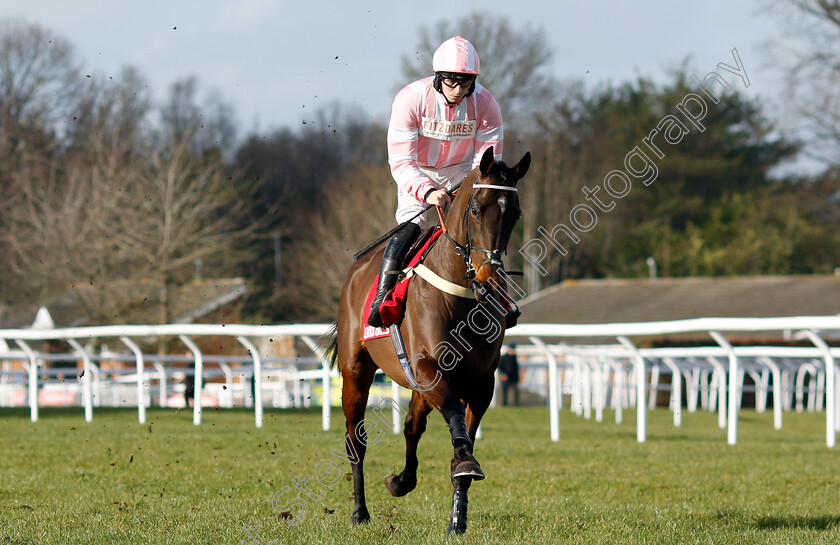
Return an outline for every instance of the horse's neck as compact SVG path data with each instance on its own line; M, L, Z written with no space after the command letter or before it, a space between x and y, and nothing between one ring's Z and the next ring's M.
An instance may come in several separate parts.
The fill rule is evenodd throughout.
M465 284L464 279L467 269L464 259L455 252L455 248L450 240L444 235L439 238L431 249L424 264L442 278L451 282L464 286ZM460 244L465 244L465 236L461 232L460 225L453 224L454 229L449 229L449 235ZM457 217L450 211L449 218L454 219Z

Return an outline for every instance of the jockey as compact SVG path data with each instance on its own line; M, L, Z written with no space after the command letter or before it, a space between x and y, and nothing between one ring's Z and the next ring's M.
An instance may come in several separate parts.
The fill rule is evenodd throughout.
M501 111L495 99L489 91L476 82L479 71L479 57L473 45L467 39L457 36L444 42L435 52L432 65L435 75L410 83L398 93L393 103L387 138L388 159L392 175L398 186L397 222L402 223L421 212L427 204L445 207L451 202L448 191L457 186L473 168L477 167L485 150L493 145L495 160L502 160L503 126ZM387 294L394 286L407 251L426 223L426 214L422 213L392 236L387 245L381 265L377 293L371 306L368 324L377 327L384 326L378 310Z

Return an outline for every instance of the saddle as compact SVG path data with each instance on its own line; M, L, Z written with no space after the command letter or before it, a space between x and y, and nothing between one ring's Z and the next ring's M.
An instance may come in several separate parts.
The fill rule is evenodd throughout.
M385 299L380 307L380 313L385 323L397 323L401 321L405 310L405 303L408 287L411 277L402 277L392 290L388 292ZM402 265L402 269L414 267L422 262L430 249L442 233L440 227L434 227L422 233L409 251ZM378 283L378 274L373 282L366 298L365 304L362 310L362 317L364 328L363 340L368 340L388 336L389 332L388 328L376 328L368 324L366 311L370 306L375 296Z

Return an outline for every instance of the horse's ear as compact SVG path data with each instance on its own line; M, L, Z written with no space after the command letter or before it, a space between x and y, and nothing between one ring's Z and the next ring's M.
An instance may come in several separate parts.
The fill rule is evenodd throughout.
M514 168L518 179L523 178L526 174L529 168L531 160L531 156L530 152L526 152L522 159L520 161Z
M494 155L493 146L491 146L483 153L479 166L479 170L482 177L486 177L489 173L490 168L494 161Z

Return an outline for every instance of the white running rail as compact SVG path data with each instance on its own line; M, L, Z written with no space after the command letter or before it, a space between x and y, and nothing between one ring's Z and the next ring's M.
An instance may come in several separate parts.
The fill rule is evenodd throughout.
M680 424L682 378L686 381L689 411L696 407L698 398L708 408L719 411L721 427L726 427L728 444L737 443L737 421L745 375L756 380L757 409L765 405L769 381L772 376L774 426L781 427L781 409L792 407L794 393L800 406L805 392L803 371L809 373L809 409L822 408L813 400L824 397L826 410L826 444L833 448L840 421L835 363L840 355L839 347L830 347L826 339L839 336L840 316L802 316L778 318L708 318L663 322L600 324L521 324L506 332L506 340L530 344L533 351L543 353L549 379L550 438L556 442L560 437L559 411L562 407L564 389L570 388L573 410L588 413L594 408L599 420L608 400L620 421L623 408L636 404L637 440L643 443L647 437L648 395L654 403L660 372L671 372L671 404L675 425ZM297 371L295 381L320 381L322 385L322 427L330 429L330 380L338 371L330 369L321 344L315 341L329 331L331 324L305 324L266 326L235 324L172 324L111 326L56 329L0 329L0 390L9 385L8 360L25 361L32 421L38 420L38 376L48 370L38 370L50 356L32 349L33 341L67 341L85 364L80 378L86 422L93 420L92 392L99 391L98 378L101 373L80 341L118 340L130 349L136 363L136 375L124 379L136 381L138 420L144 422L152 369L146 369L144 355L137 344L140 339L165 336L182 340L195 366L194 424L200 424L203 365L210 357L202 354L193 339L204 336L226 336L234 338L248 351L254 370L254 407L256 427L263 425L262 381L265 373L254 339L287 336L299 337L321 362L321 369ZM727 339L734 333L778 332L785 337L809 341L812 346L732 346ZM645 337L703 332L716 345L705 347L637 348ZM559 371L567 366L573 373L570 386L559 377ZM0 403L9 399L8 392L0 391Z

